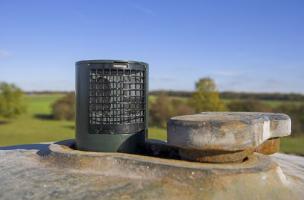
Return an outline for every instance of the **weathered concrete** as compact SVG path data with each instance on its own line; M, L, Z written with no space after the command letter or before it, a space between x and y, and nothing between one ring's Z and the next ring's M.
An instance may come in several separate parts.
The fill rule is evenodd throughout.
M237 151L249 149L254 149L269 139L291 135L291 122L289 117L285 114L267 113L257 113L235 112L206 112L200 114L181 116L171 118L168 123L168 144L185 149L201 150L228 151Z
M215 164L199 163L170 159L164 159L156 157L118 153L101 153L77 151L69 148L73 144L69 142L64 145L54 144L39 144L10 147L0 147L0 199L104 199L233 199L302 199L304 192L304 158L296 156L290 156L282 154L277 154L272 158L256 153L243 163L223 164ZM277 161L278 165L273 160Z

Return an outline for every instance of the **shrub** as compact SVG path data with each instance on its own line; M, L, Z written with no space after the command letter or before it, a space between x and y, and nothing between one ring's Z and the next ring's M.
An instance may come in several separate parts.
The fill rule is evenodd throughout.
M167 120L170 118L172 110L172 106L170 100L168 96L164 94L160 94L160 95L156 97L155 102L151 104L149 114L150 114L149 119L149 121L152 126L156 126L164 128L166 125Z
M2 82L0 84L0 116L4 117L5 118L11 118L21 114L25 112L26 111L26 107L24 101L24 95L21 89L14 85L15 84L10 84Z
M226 109L225 105L220 99L219 92L217 91L215 82L210 78L201 78L196 84L196 90L193 94L190 100L190 104L196 112L211 111L225 111Z
M285 103L275 108L275 110L273 111L284 113L289 115L291 119L292 124L291 129L292 127L292 136L304 136L304 104L297 105L289 103Z
M236 100L238 101L233 101L227 104L228 109L231 111L248 112L272 112L272 108L269 105L257 100Z
M67 95L57 100L52 106L52 114L54 119L63 120L74 120L75 118L75 94L73 93L68 93Z
M187 101L186 102L181 100L175 99L172 100L172 105L173 109L172 112L172 116L188 115L191 114L195 113L194 109L191 107Z
M149 120L150 125L159 127L164 128L166 127L167 122L170 118L174 116L190 114L194 113L194 110L184 101L170 98L170 97L163 93L160 94L160 95L156 97L155 102L150 105Z

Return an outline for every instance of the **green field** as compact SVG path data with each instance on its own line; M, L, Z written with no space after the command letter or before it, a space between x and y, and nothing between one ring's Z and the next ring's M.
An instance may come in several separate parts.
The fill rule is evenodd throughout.
M27 113L14 119L7 121L2 121L0 128L0 145L10 145L31 143L51 141L62 140L74 137L73 136L74 130L74 123L67 121L58 121L49 119L50 111L50 105L57 99L62 95L34 95L32 96L26 96L25 100L28 106L27 109Z
M71 138L74 138L75 127L74 122L68 121L60 121L51 119L50 115L51 111L51 104L63 95L59 94L53 94L51 95L29 95L25 97L25 99L27 106L27 113L14 119L6 120L0 118L0 146L23 144L63 140ZM156 128L152 128L148 131L152 134L148 136L152 138L157 138L166 139L165 130Z
M50 115L51 111L51 104L63 95L61 94L53 94L49 95L26 95L25 100L28 106L27 113L13 119L8 120L0 119L0 146L35 143L41 142L56 141L72 138L74 138L75 127L74 122L68 121L60 121L51 119ZM296 138L289 137L281 140L281 151L288 153L291 153L304 155L304 137ZM166 140L166 130L157 128L149 128L149 138ZM278 105L279 102L267 102L273 106ZM152 100L156 97L152 97Z
M282 139L281 140L281 151L287 153L296 154L304 156L304 137L287 137Z

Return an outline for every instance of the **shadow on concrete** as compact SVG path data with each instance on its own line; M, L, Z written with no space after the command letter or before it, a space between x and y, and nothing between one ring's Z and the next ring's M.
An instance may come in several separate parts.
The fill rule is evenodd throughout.
M178 148L172 147L167 145L166 142L158 140L151 140L151 139L145 141L144 145L139 145L141 144L134 145L136 148L136 152L133 148L133 152L130 152L130 151L129 147L125 147L124 145L129 145L125 142L121 147L118 152L133 154L147 156L162 158L169 159L179 160L181 159L178 152ZM45 143L18 145L12 146L0 147L0 151L7 150L36 150L37 152L36 154L43 157L51 154L51 149L50 151L49 146L52 144L57 144L66 146L72 149L76 150L76 146L75 139L70 139L66 140L60 141L54 143L50 142L51 143Z
M10 146L0 147L0 150L37 150L37 154L40 156L46 156L50 154L51 152L49 148L49 145L52 143L48 143L42 144L44 143L40 143L36 144L30 144L18 145ZM76 142L72 139L68 139L70 140L66 140L57 142L54 143L57 144L69 146L74 146L72 145Z
M12 146L0 147L0 150L37 150L37 154L41 156L48 155L50 152L49 147L48 149L49 145L50 144L26 144L22 145L16 145Z

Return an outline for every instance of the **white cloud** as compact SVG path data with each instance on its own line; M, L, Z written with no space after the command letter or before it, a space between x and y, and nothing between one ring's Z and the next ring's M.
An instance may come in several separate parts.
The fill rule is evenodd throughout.
M137 10L147 15L154 16L157 14L152 10L148 8L141 5L135 4L131 5Z
M10 57L11 55L11 53L5 50L1 49L0 50L0 59Z

